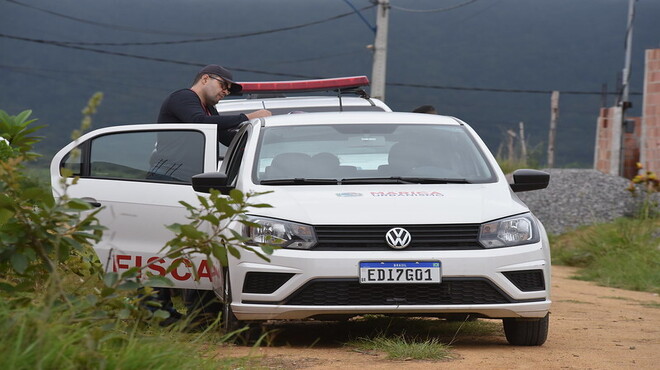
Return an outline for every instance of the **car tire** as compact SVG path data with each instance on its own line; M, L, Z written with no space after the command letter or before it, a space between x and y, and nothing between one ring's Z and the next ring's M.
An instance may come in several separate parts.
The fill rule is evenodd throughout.
M224 268L225 273L224 274L224 302L222 302L222 311L221 318L222 330L226 333L232 332L237 330L241 328L241 323L235 316L231 308L231 304L232 300L231 295L231 290L228 269Z
M512 345L523 346L539 346L545 343L548 334L549 322L549 313L546 316L540 319L529 319L509 318L503 319L503 325L507 341Z
M232 297L230 279L228 269L224 267L224 295L225 299L222 303L221 324L222 332L226 334L236 332L235 339L240 343L247 345L253 344L258 340L261 328L258 324L245 321L238 320L234 314L231 307Z
M222 304L212 291L203 290L185 289L183 297L189 319L193 323L200 326L207 326L214 322L222 310Z

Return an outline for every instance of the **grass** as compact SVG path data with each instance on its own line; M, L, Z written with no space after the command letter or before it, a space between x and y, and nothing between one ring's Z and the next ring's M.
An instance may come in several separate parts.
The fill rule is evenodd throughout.
M645 220L622 218L612 223L584 227L568 233L553 237L551 242L554 263L578 267L582 268L578 274L577 278L596 282L601 285L631 290L660 293L660 219L649 219Z
M80 317L80 312L73 312L69 308L55 306L45 308L39 304L16 308L0 302L0 350L0 369L157 369L202 369L233 368L248 361L242 358L219 359L208 357L208 345L218 345L220 340L219 334L184 333L180 331L156 327L139 328L130 326L130 322L119 322L115 328L107 328L95 324L92 318Z
M449 345L441 343L436 338L418 340L414 339L409 339L404 335L389 337L384 335L373 338L361 338L348 342L347 345L362 350L383 352L387 353L389 359L404 360L414 359L415 360L440 360L453 358L452 357Z
M391 317L376 315L368 315L354 323L357 336L346 341L345 345L361 351L386 353L389 359L402 360L447 360L453 357L451 345L462 338L471 337L502 335L502 324L498 321L483 320L471 321L450 321L428 318L413 318Z

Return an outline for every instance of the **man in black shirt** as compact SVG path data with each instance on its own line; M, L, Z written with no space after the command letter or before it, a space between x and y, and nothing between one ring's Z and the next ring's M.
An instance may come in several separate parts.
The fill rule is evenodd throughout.
M271 112L264 109L245 114L220 116L215 108L216 104L227 95L240 93L243 87L234 81L230 72L219 65L208 65L198 72L191 88L178 90L173 93L163 102L158 118L158 123L216 123L220 129L230 129L236 127L242 122L255 118L270 116Z
M232 74L226 69L218 65L208 65L200 70L190 88L176 91L169 95L162 104L158 117L158 123L197 123L216 124L218 128L218 140L227 147L234 136L236 128L243 122L248 120L272 115L270 111L264 109L245 114L231 115L219 115L215 107L218 102L228 95L240 93L242 86L233 81ZM173 130L172 132L159 132L155 149L150 159L151 169L148 175L150 179L172 182L190 182L192 176L202 171L203 167L202 151L191 142L187 136ZM161 303L161 308L169 312L171 317L162 323L169 324L181 319L181 314L173 307L170 288L155 288L156 300ZM188 291L184 298L190 315L194 310L199 310L201 305L213 300L213 292Z
M226 69L218 65L208 65L199 71L195 78L192 87L175 91L166 98L161 107L158 117L158 123L201 123L216 124L218 128L218 140L227 147L236 133L236 128L243 122L248 120L272 115L270 111L264 109L245 114L229 115L219 115L215 107L218 102L228 95L240 93L242 86L234 81L231 73ZM151 163L150 178L165 181L190 182L191 176L201 172L202 162L201 154L197 148L190 148L191 143L187 137L177 132L159 133L156 148L152 156Z

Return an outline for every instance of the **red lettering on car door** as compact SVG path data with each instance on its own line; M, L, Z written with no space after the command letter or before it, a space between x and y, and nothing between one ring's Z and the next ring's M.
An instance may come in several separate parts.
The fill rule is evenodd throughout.
M190 268L192 266L192 262L187 259L181 258L178 259L174 260L173 263L175 263L180 260L182 261L178 268L171 271L171 273L172 277L177 280L181 281L190 279L192 275L189 271L184 274L179 276L179 272L178 270L183 264L186 268Z

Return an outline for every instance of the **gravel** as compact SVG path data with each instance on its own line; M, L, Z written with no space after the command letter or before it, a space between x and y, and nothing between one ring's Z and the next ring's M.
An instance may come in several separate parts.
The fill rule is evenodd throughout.
M548 189L517 193L518 197L525 203L544 225L549 234L561 234L580 226L608 222L620 217L633 215L638 211L641 196L634 198L626 189L631 181L622 177L609 175L593 169L543 169L551 175Z

